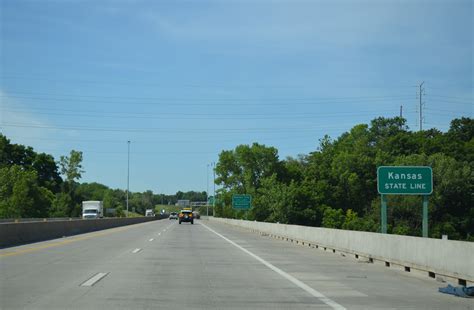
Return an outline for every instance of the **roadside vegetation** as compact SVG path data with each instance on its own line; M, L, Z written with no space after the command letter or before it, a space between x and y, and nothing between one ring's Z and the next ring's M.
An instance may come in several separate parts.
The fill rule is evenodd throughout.
M35 152L31 147L11 143L8 138L0 133L0 218L36 218L59 217L80 217L82 209L82 201L91 200L103 200L105 210L114 210L114 216L124 217L126 209L126 191L119 189L112 189L105 185L98 183L78 183L84 171L82 165L82 152L72 150L68 156L63 156L57 161L49 154ZM133 214L144 215L146 209L153 209L160 203L174 205L179 199L188 199L198 201L206 201L206 192L178 192L174 195L155 194L151 191L129 193L129 217Z
M377 192L376 167L384 165L415 165L432 166L435 189L429 199L429 236L437 239L446 234L451 239L474 241L474 120L470 118L453 119L449 131L443 132L433 129L415 132L409 130L404 118L375 118L370 124L359 124L335 139L325 136L313 152L280 160L277 149L256 143L249 145L239 145L233 150L221 151L216 168L216 184L220 185L217 195L216 216L352 230L380 231L380 197ZM8 138L0 134L0 218L77 217L81 215L81 202L87 200L102 200L106 209L115 211L115 216L125 216L126 190L112 189L103 184L78 182L84 172L82 165L82 152L72 150L68 156L61 156L58 162L51 155L35 152L31 147L11 143ZM388 233L421 236L422 198L418 196L388 196ZM174 195L154 194L151 190L140 193L129 193L129 211L143 215L147 209L175 211L174 204L179 200L206 201L206 192L178 192ZM248 211L236 211L231 208L232 194L252 194L252 208Z
M252 220L375 232L380 230L380 196L377 192L377 166L397 165L431 166L433 170L434 190L429 199L429 237L439 238L445 234L451 239L474 241L474 120L470 118L453 119L449 131L444 133L434 129L415 132L408 130L405 119L397 118L378 118L371 121L370 125L363 124L357 125L337 138L324 137L312 153L279 160L278 149L258 144L237 146L234 150L227 150L220 153L216 169L216 182L221 188L218 192L217 216ZM388 196L388 233L421 236L422 212L422 198L418 196ZM231 209L232 194L252 194L252 208L248 211L238 211Z

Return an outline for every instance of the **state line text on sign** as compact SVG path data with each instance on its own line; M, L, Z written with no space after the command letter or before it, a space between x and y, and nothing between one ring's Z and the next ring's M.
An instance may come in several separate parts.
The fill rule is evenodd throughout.
M377 171L378 193L383 194L418 195L428 195L432 193L433 188L432 175L432 171L431 167L419 166L380 166Z

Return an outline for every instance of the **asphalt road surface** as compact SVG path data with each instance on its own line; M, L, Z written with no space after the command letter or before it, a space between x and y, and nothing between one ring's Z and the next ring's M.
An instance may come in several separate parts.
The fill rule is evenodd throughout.
M411 275L401 271L308 247L277 240L238 228L205 220L196 220L194 225L184 223L180 225L174 220L161 220L0 250L0 309L251 309L474 309L474 299L464 299L436 292L439 287L447 285L429 278Z

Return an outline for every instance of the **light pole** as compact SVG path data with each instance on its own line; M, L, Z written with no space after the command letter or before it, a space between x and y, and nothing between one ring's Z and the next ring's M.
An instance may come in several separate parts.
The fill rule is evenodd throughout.
M216 165L214 161L213 164L213 218L215 215L215 210L216 198L215 181L215 173Z
M209 164L207 164L206 175L207 173L207 182L206 199L206 215L208 219L209 214L208 210L209 204L208 205L209 193Z
M129 178L130 154L130 141L127 141L128 151L127 168L127 184L126 201L126 205L127 213L126 215L128 218L129 214Z

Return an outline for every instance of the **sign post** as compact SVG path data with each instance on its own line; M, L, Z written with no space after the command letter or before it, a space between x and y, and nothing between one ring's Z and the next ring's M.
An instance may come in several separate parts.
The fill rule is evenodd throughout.
M422 232L423 237L428 237L428 204L429 196L433 190L433 185L432 168L424 166L382 166L377 168L377 186L379 194L381 194L381 233L387 233L387 199L386 195L423 195L423 209Z
M386 195L381 194L381 233L387 234L387 199Z
M427 238L428 236L428 195L423 195L423 211L422 230L422 236Z

